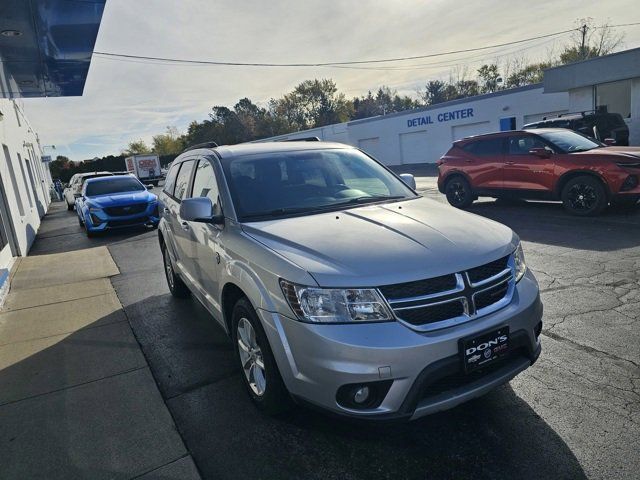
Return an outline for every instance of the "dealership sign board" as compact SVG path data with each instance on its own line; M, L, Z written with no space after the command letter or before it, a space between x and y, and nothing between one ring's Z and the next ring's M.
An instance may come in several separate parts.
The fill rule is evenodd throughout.
M457 110L443 112L438 114L433 119L431 115L417 117L407 120L407 127L411 128L420 126L446 122L454 120L469 118L474 117L474 108L465 108Z

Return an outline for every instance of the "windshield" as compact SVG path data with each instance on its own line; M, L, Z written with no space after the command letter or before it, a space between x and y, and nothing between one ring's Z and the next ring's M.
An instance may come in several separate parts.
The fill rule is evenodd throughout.
M246 221L261 220L289 215L302 214L343 208L347 206L417 197L404 183L376 162L358 150L346 149L325 150L300 151L248 156L229 160L223 163L237 214L240 219Z
M111 179L87 183L86 188L86 196L95 196L120 193L129 192L142 191L147 190L138 180L132 177L115 177Z
M564 153L580 152L589 150L603 146L604 145L585 136L572 131L567 130L565 131L557 131L537 133L542 137L550 142Z

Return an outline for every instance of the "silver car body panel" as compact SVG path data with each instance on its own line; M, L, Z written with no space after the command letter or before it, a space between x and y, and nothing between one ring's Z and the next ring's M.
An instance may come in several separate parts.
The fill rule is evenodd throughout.
M186 158L212 161L217 177L221 204L226 220L224 226L193 222L178 235L188 236L190 252L180 254L175 237L176 226L180 225L178 201L163 192L159 197L162 216L159 233L168 250L176 271L194 294L224 329L229 331L223 311L223 293L226 286L232 285L241 289L258 313L285 384L295 397L337 413L372 418L398 412L421 371L435 362L458 355L460 339L497 327L508 326L511 332L525 332L529 350L539 352L540 344L533 331L542 318L537 282L529 270L517 284L512 278L508 302L495 311L436 329L423 331L399 321L359 324L313 324L299 321L285 299L279 283L282 278L299 285L330 287L377 287L462 272L511 254L520 241L508 226L423 198L377 205L356 207L334 212L242 224L236 220L230 193L216 155L253 154L275 146L254 145L245 147L223 147L214 150L195 150L175 160L174 166ZM527 360L465 389L418 404L410 414L413 418L454 406L509 380L532 362ZM394 381L380 406L370 410L351 410L336 403L336 391L341 385L380 380L389 376ZM297 143L277 145L284 149L321 148L352 148L341 145L312 142L313 146Z

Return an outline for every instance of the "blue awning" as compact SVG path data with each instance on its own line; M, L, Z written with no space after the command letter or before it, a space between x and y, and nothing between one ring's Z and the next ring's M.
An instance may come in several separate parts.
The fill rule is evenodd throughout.
M82 96L94 47L106 0L2 0L0 16L0 97L9 98L59 96Z

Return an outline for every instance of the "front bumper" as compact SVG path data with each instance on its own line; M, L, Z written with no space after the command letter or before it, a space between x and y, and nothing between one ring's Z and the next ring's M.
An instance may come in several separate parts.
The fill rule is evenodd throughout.
M257 311L262 319L284 382L293 396L303 401L339 414L375 420L412 419L452 407L483 394L514 377L534 363L540 352L539 333L542 311L536 280L528 271L516 286L512 301L509 305L494 313L450 328L423 333L412 330L398 322L339 325L323 325L303 323L285 316L262 310ZM497 364L482 375L463 375L458 340L503 326L509 326L511 356ZM391 380L387 393L376 408L362 409L348 408L337 402L337 393L341 386Z
M86 208L83 214L83 220L87 229L92 232L97 232L122 228L141 226L157 226L160 220L157 204L150 204L144 212L138 213L131 215L126 215L110 216L104 210L100 210L89 212Z

